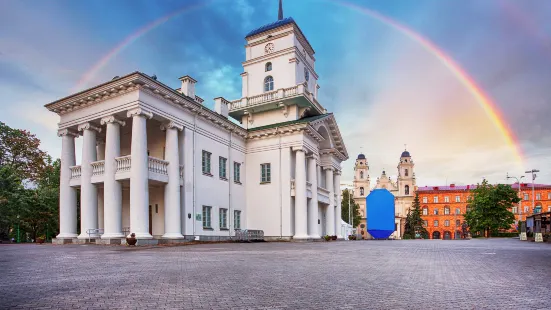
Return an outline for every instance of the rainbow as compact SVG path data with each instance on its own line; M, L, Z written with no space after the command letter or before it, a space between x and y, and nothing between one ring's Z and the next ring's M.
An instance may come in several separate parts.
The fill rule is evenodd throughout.
M159 18L140 28L125 38L105 55L86 72L82 76L72 90L72 92L78 91L85 87L87 83L91 81L106 65L111 59L117 55L128 46L147 33L157 27L171 19L181 14L200 7L210 4L213 0L205 0L197 4L185 6L171 13Z
M431 41L415 31L392 19L376 11L359 6L345 1L337 0L330 0L333 2L342 6L350 8L377 20L393 28L419 44L428 52L438 59L444 66L450 70L457 79L472 95L501 134L507 144L512 150L519 164L523 167L523 161L524 157L519 143L511 129L508 125L500 109L490 98L477 84L475 80L466 72L444 51Z

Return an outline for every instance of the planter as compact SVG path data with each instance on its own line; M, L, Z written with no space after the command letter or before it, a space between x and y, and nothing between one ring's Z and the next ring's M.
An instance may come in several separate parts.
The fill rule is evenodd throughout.
M330 241L331 239L331 237L326 235L325 237L324 235L323 239L326 241Z
M45 242L45 239L41 238L37 238L36 241L36 243L41 244Z
M332 235L334 236L331 236L332 241L333 240L337 240L337 236L336 235Z
M137 239L135 237L135 233L133 233L129 236L131 237L126 237L126 241L128 245L133 246L135 246L137 242Z

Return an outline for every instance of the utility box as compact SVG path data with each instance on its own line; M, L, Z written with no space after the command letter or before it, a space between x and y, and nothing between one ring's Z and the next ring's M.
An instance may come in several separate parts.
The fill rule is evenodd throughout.
M366 212L367 216L366 220L367 226L367 230L374 239L387 239L395 230L395 197L386 189L374 189L366 198Z

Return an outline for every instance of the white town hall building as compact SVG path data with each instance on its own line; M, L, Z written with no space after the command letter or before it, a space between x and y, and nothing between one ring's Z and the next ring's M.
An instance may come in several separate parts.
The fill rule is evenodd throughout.
M335 119L318 101L318 85L313 48L292 18L282 18L281 2L278 21L256 29L246 36L246 59L243 63L241 99L231 101L221 97L215 99L214 112L204 106L203 101L195 92L196 81L189 76L180 77L181 88L174 89L141 72L132 73L48 104L45 108L60 115L59 132L62 143L60 191L60 231L56 243L71 243L92 236L99 243L121 243L126 234L133 233L144 242L173 242L186 239L213 240L228 238L238 229L263 229L266 239L306 240L317 239L324 235L337 235L341 239L340 189L341 162L349 158ZM75 138L83 138L81 165L76 165ZM80 235L77 234L77 190L80 190Z

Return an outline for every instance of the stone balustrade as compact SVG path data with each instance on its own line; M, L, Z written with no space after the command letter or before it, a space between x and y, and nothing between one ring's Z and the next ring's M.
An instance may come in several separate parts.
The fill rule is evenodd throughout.
M79 165L77 166L72 166L70 167L71 175L71 179L76 179L81 177L81 166Z
M169 162L153 157L149 156L148 159L148 170L151 172L157 173L165 175L168 175L168 166Z
M129 172L131 167L131 155L126 155L128 156L124 156L115 158L116 164L117 162L117 167L116 172Z
M100 161L93 162L91 163L92 169L92 176L99 176L104 174L105 170L105 162L104 160L100 160Z

